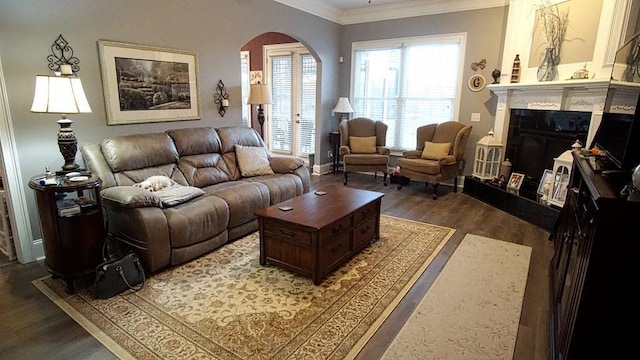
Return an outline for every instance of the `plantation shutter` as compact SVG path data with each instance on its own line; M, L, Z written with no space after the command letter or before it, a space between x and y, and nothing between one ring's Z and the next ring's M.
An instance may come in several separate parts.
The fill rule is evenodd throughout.
M284 153L291 153L292 133L292 126L291 122L292 112L291 106L292 94L292 59L290 55L285 56L276 56L272 57L272 82L271 129L270 133L271 143L270 141L271 150Z
M302 73L301 79L300 102L298 108L301 115L298 117L299 125L298 155L307 155L315 152L315 123L316 101L316 76L317 64L314 58L310 55L302 55L301 60Z
M242 125L250 127L250 106L252 105L247 105L248 98L249 92L249 51L241 51L241 93Z

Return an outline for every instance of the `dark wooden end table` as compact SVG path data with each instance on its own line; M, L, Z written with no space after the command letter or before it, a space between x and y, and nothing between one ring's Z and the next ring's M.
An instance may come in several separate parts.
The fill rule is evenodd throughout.
M356 189L338 185L322 188L255 212L259 222L260 242L260 265L272 264L312 279L317 286L331 272L345 263L373 240L379 238L381 200L384 194L378 192ZM293 208L287 211L280 210L287 207Z

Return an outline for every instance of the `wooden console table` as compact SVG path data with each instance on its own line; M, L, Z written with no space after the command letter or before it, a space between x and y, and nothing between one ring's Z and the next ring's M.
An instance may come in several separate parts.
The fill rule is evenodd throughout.
M331 272L345 263L373 240L379 238L381 198L385 195L382 193L336 185L317 190L327 192L323 195L318 195L317 191L308 193L269 207L255 211L259 222L260 242L260 265L269 263L310 278L317 286ZM292 207L289 211L280 210L284 206Z

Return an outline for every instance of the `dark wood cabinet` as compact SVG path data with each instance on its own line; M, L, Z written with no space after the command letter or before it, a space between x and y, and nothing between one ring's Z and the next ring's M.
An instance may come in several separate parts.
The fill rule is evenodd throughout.
M550 265L551 297L551 353L554 360L583 359L625 359L637 356L635 343L637 339L635 328L637 322L635 294L638 289L638 271L634 263L637 256L633 250L635 238L633 225L640 213L640 202L630 200L620 195L620 191L630 179L628 174L615 174L604 175L594 173L587 161L574 153L573 169L565 203L561 211L556 228L551 233L551 238L554 242L554 256Z
M96 176L90 176L86 180L72 181L63 176L57 178L57 184L46 185L41 183L44 174L30 179L29 186L34 190L42 234L43 244L45 252L45 264L48 271L55 277L63 278L67 284L67 292L74 293L74 278L95 272L96 266L102 262L102 250L105 234L99 191L101 180Z

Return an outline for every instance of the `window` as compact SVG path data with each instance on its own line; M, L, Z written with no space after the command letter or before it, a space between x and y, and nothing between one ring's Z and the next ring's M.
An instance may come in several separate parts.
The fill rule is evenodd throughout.
M394 150L416 149L416 129L420 126L448 121L457 119L461 87L462 61L464 57L465 34L454 34L378 41L357 42L353 44L352 97L353 117L360 116L382 121L388 125L386 145Z

